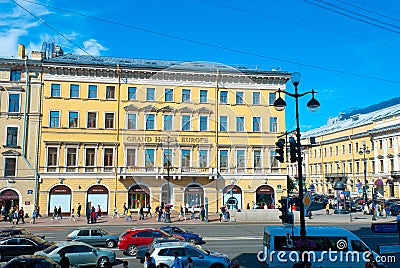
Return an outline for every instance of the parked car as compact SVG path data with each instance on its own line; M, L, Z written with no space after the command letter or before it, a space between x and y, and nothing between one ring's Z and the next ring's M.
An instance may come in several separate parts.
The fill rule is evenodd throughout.
M146 228L142 229L129 229L123 234L119 237L118 248L123 251L123 253L131 256L135 256L137 252L137 246L150 245L155 238L168 237L173 236L177 238L181 241L185 239L181 236L171 235L161 230L154 229L150 228Z
M106 263L112 264L116 261L116 256L115 252L109 249L104 249L96 248L83 242L71 241L69 242L59 242L41 251L37 251L34 255L51 257L50 258L57 262L61 260L60 252L64 252L65 256L69 258L70 264L78 267L83 266L91 266L104 267Z
M167 243L159 244L155 245L154 249L150 252L156 263L156 265L164 264L168 267L172 266L174 262L174 257L173 253L177 252L179 256L182 261L182 263L186 263L186 258L191 257L193 261L193 266L197 268L227 268L231 266L231 262L226 254L215 252L205 250L191 243L187 242L173 242L171 243Z
M400 213L400 204L394 203L389 206L390 214L390 215L395 216L399 215Z
M194 244L202 244L203 242L202 238L200 235L193 233L187 231L178 227L174 226L164 226L159 229L169 234L178 235L184 238L186 242L190 242Z
M45 238L45 235L38 234L34 234L29 231L29 230L22 228L7 228L9 229L4 229L0 230L0 238L3 237L8 237L18 235L33 235L39 237L43 239Z
M85 228L80 228L73 231L67 235L67 241L77 241L84 242L93 246L99 246L103 247L112 248L116 246L119 239L119 235L110 233L103 229L98 227L83 227Z
M150 252L154 247L155 244L158 244L170 242L180 242L179 238L173 237L172 236L170 237L155 238L151 244L147 246L147 245L142 246L138 246L137 249L136 258L140 260L141 263L144 263L145 259L145 254L146 252Z
M2 266L2 268L13 268L18 267L37 268L53 268L60 267L57 262L50 258L45 256L26 255L22 255L14 258L9 261Z
M49 242L36 236L30 235L30 236L27 235L23 236L13 236L0 239L0 261L5 260L9 260L17 256L22 255L26 255L33 254L37 251L42 250L54 244L53 242Z

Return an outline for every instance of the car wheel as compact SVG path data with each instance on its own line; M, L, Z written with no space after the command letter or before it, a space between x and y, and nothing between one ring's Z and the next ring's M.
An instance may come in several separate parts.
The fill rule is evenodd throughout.
M196 243L196 239L195 238L191 238L187 241L194 244Z
M127 254L130 256L135 256L137 253L137 246L135 245L130 245L127 249Z
M106 241L106 246L107 248L111 248L115 247L116 243L114 240L110 240Z
M100 257L97 263L97 267L105 267L105 266L109 261L109 259L108 258L103 256L104 257Z

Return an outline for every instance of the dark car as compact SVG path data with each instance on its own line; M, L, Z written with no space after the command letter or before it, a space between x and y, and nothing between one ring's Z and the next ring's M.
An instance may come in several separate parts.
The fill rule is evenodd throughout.
M137 252L136 257L138 260L139 258L141 263L144 263L145 259L145 254L146 252L150 252L154 247L156 244L160 244L170 242L179 242L181 241L177 238L173 237L164 237L162 238L158 238L154 239L152 243L150 245L138 246L137 248Z
M394 203L389 206L390 214L390 215L395 216L399 215L400 213L400 204Z
M36 236L30 236L27 235L23 236L15 236L3 238L0 241L0 261L4 260L8 260L21 255L28 255L33 254L37 251L43 250L48 247L54 244L53 242L49 242Z
M15 257L2 266L2 268L26 267L31 268L31 267L36 268L52 268L59 267L59 265L55 261L50 258L45 256L25 255Z
M28 229L18 228L7 228L9 229L4 229L0 230L0 238L13 236L18 235L33 235L39 237L43 239L45 238L45 235L34 234L27 230Z
M184 238L186 242L190 242L194 244L199 244L203 243L202 237L200 235L193 233L187 231L178 227L174 226L164 226L160 228L160 229L169 234L174 235L178 235Z
M74 230L71 233L67 235L67 241L77 241L84 242L93 246L98 246L112 248L116 246L119 239L119 235L110 233L103 229L98 227L85 227Z

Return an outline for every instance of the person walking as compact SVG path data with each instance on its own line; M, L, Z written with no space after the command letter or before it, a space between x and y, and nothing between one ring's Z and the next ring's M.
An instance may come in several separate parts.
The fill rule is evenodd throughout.
M92 206L91 211L91 222L92 224L97 222L97 220L96 215L97 217L96 211L94 206Z
M186 268L194 268L193 263L193 261L191 257L188 257L187 260L187 264Z
M13 215L12 218L13 224L18 224L19 218L19 213L18 209L14 209Z
M143 205L140 205L139 210L139 220L144 220L144 212Z
M52 220L57 219L57 215L58 211L57 206L54 206L52 218Z
M98 205L96 211L96 218L101 218L101 209L100 205Z
M70 263L69 258L65 256L65 253L62 249L59 254L60 256L61 257L59 262L60 268L68 268L70 267Z
M61 207L60 205L57 211L57 217L61 217L59 218L62 219L62 214Z
M154 268L156 267L155 263L157 262L155 260L152 256L151 258L150 252L146 252L145 255L145 257L144 268Z
M127 214L128 208L127 209L126 203L124 203L123 208L123 215L125 216Z
M78 203L77 210L77 216L80 217L81 215L81 213L82 207L80 203Z
M201 221L205 221L206 220L205 217L205 210L204 206L201 206L200 215L199 216Z
M70 216L69 221L74 220L72 221L76 222L74 210L74 207L73 209L72 207Z
M182 262L178 255L178 252L176 251L173 253L174 257L174 262L172 266L170 267L173 268L182 268L183 266Z
M181 221L182 217L186 222L186 217L185 210L181 204L180 208L180 212L178 218L179 216L178 221Z
M115 205L112 218L114 219L115 218L119 218L120 217L118 213L118 209Z
M24 215L25 214L23 208L24 207L21 207L18 212L19 216L17 221L17 225L20 219L21 219L22 223L25 224Z
M126 221L129 221L127 220L132 221L133 220L132 217L130 209L127 209L126 216Z
M151 208L150 204L149 203L147 206L146 219L150 213L150 217L152 217Z
M30 223L34 224L36 220L37 216L37 211L35 208L32 213L32 217L31 218Z
M191 219L195 219L195 207L194 204L191 208Z
M330 206L329 201L326 206L326 215L329 215L330 213Z
M40 208L41 207L37 206L36 207L37 218L41 218L42 220L42 215L40 213Z

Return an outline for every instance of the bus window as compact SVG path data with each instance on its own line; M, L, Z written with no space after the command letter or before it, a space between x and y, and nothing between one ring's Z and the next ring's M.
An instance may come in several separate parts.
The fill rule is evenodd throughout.
M370 250L362 241L358 240L351 240L351 244L353 252L354 251L363 252L370 251Z
M270 248L270 235L264 232L263 243L264 246L267 247L268 251Z
M327 241L327 247L332 251L348 251L348 242L346 237L326 237Z

